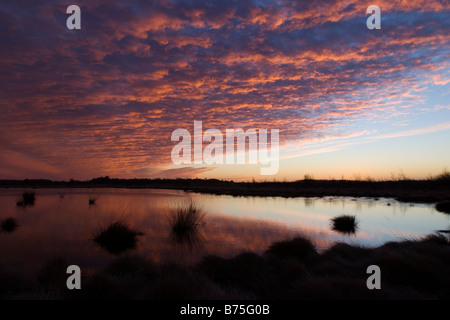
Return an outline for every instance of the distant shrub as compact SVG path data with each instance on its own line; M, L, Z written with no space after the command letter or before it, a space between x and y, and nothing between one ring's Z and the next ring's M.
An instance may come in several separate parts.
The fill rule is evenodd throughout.
M436 203L435 208L438 211L445 213L450 214L450 201L442 201L444 202L440 202Z
M0 223L0 228L2 232L7 232L9 233L14 231L18 226L17 220L11 217L4 220Z
M22 195L22 199L17 202L17 206L31 206L35 204L35 193L33 192L24 192Z

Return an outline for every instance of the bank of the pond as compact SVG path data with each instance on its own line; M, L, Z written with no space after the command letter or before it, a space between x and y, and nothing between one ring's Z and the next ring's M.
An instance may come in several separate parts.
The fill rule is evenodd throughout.
M0 180L0 187L5 188L150 188L183 190L187 191L210 194L239 196L292 197L349 196L353 197L394 198L399 201L412 202L432 203L450 200L450 179L446 178L422 180L370 181L338 180L302 180L290 182L240 182L212 179L112 179L106 177L83 181L17 180Z
M390 242L376 248L367 248L338 243L322 253L318 253L313 243L304 238L296 238L276 243L270 246L266 252L260 255L250 252L244 252L231 259L227 259L212 255L206 256L195 266L187 266L179 264L158 264L140 255L122 255L98 272L82 273L82 290L68 290L66 286L68 261L61 257L48 261L34 277L22 277L19 271L10 269L4 266L0 270L0 298L7 299L188 299L370 299L450 299L450 246L447 238L442 235L432 235L422 239L413 241ZM367 279L372 275L366 271L370 265L379 266L381 274L380 281L381 289L370 290L367 286Z

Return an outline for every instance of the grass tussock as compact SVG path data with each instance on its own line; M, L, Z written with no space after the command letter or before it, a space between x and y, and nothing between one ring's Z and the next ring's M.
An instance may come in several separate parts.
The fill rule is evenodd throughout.
M184 246L192 249L192 248L203 244L205 240L200 228L201 226L205 225L205 211L197 204L192 200L177 205L171 209L167 217L170 225L170 239L173 244L179 246Z
M332 230L334 230L341 233L348 234L354 234L358 228L358 222L356 218L356 216L346 215L341 215L331 219L332 225Z
M19 225L16 219L11 217L7 218L0 223L0 230L1 232L10 233L16 230Z
M29 206L33 206L35 203L35 193L33 192L24 192L22 195L21 199L16 203L18 207L19 206L24 207Z
M291 240L276 242L271 245L267 251L267 254L276 255L276 256L284 258L284 257L295 258L302 260L312 255L318 254L314 244L308 239L304 237L299 236L292 239Z
M107 251L113 254L119 254L125 251L136 248L138 239L138 236L142 236L144 233L131 229L123 220L119 220L113 223L112 223L106 227L102 228L92 240Z
M437 211L445 213L450 214L450 201L442 201L444 202L440 202L436 203L435 208Z

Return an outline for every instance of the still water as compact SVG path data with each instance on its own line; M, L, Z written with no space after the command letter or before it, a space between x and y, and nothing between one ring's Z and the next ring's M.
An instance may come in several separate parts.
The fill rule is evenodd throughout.
M381 245L385 242L422 237L439 229L449 229L450 216L436 211L432 205L403 203L384 198L377 199L342 197L308 198L254 197L236 197L198 194L172 190L142 189L35 189L36 199L34 206L20 207L16 205L24 189L0 189L0 221L10 217L15 218L20 226L12 233L0 232L0 265L23 269L37 269L54 256L63 256L71 263L86 269L94 270L102 267L115 257L91 241L101 228L120 219L136 230L145 234L139 237L137 248L129 252L143 254L155 261L193 263L203 256L209 254L231 257L243 251L264 252L271 243L301 234L309 236L321 251L337 241L373 247ZM167 218L170 208L186 199L192 199L206 211L205 224L199 227L205 243L192 248L175 246L170 240L170 225ZM355 234L344 235L332 230L330 219L341 214L355 215L358 221L358 228ZM95 199L95 204L89 204L89 199Z

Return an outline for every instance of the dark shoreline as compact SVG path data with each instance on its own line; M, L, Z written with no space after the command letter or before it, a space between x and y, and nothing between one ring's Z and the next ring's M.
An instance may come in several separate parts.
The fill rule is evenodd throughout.
M141 300L292 300L448 300L450 296L450 248L448 240L444 236L434 234L421 239L390 242L374 249L341 243L337 243L322 253L318 253L313 243L308 238L298 237L274 243L261 255L247 250L231 258L224 258L214 255L206 255L196 264L189 266L177 263L161 263L141 254L127 253L115 257L106 266L82 276L82 290L68 290L66 286L68 260L63 256L56 256L45 263L36 274L25 275L15 268L0 268L0 300ZM378 281L379 285L376 290L369 288L370 267L376 266L381 277Z
M286 197L313 197L336 196L364 197L379 198L393 198L399 201L407 202L428 203L450 200L450 181L446 179L381 181L326 180L301 180L293 182L237 182L213 179L111 179L107 177L103 177L85 181L54 181L41 179L37 180L0 180L0 188L135 188L174 189L207 194L241 196Z

